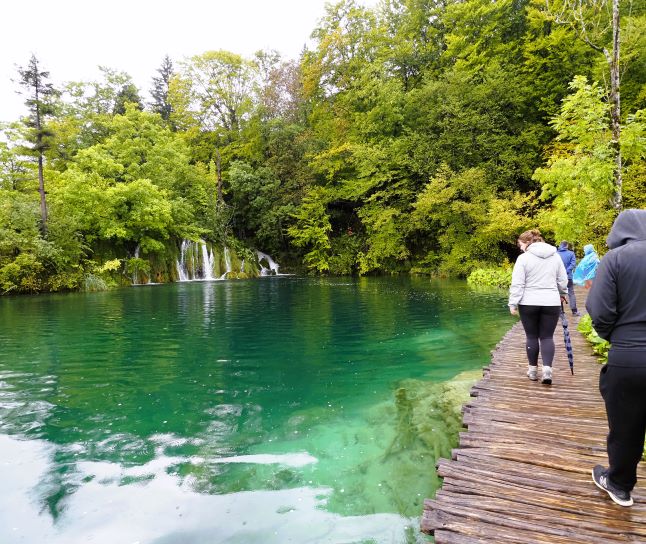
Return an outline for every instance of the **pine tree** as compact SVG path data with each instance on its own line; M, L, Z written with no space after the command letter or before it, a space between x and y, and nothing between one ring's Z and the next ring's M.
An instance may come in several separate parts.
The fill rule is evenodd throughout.
M171 60L167 54L163 59L162 64L158 70L159 77L152 77L153 85L150 93L154 101L151 103L152 111L159 114L165 121L169 122L172 111L172 107L169 101L169 87L170 81L174 74L173 65Z
M52 133L47 129L46 121L54 112L54 105L59 93L48 80L49 72L41 71L38 60L33 54L27 67L18 69L20 76L19 84L24 87L27 98L24 102L28 108L29 114L24 120L27 129L26 138L31 147L26 148L27 153L37 159L40 200L41 220L41 230L44 236L47 231L47 219L48 215L47 208L45 185L43 172L44 166L44 153L48 148Z

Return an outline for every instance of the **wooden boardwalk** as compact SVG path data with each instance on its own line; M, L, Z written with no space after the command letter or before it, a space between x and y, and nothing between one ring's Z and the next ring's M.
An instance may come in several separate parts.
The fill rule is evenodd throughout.
M453 451L453 459L438 461L439 474L445 479L434 500L426 499L421 525L424 532L434 534L436 544L468 544L501 542L515 544L573 544L646 542L646 470L643 463L638 467L638 483L633 493L636 505L625 509L612 502L606 494L594 486L590 474L595 463L607 465L605 438L608 431L603 402L598 391L599 364L586 341L570 318L570 327L575 359L575 376L570 375L559 322L555 336L557 350L554 365L554 384L549 386L527 380L523 329L519 322L510 330L492 353L492 363L484 369L484 378L472 388L472 401L464 406L463 421L468 430L460 434L459 447Z

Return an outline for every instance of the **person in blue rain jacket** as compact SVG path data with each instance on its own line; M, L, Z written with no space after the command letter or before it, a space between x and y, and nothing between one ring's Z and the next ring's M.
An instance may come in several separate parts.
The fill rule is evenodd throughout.
M584 256L583 258L576 267L573 274L573 283L577 285L585 286L586 290L590 288L595 277L600 260L592 244L584 245Z

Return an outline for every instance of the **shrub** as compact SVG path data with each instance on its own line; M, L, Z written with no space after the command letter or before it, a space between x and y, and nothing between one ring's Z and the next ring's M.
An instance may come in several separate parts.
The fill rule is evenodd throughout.
M84 278L82 286L82 290L86 292L90 292L105 291L109 289L107 282L99 276L92 274L87 274Z
M587 314L582 317L577 328L592 345L593 351L600 356L600 363L606 363L608 358L608 351L610 347L610 343L599 336L593 327L591 317Z
M511 283L512 269L509 265L497 268L478 268L471 272L467 278L467 284L474 286L508 287Z
M42 290L43 286L42 276L44 271L42 263L32 253L21 253L11 262L0 268L0 289L5 293L13 292L36 293Z

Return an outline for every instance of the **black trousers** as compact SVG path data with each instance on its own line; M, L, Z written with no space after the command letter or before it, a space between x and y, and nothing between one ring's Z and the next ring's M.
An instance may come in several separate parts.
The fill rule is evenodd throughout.
M560 314L561 306L549 306L519 305L518 310L526 335L526 351L529 364L535 367L538 363L538 357L540 352L544 366L552 366L555 350L555 346L553 338L554 333Z
M644 367L624 367L605 364L601 370L599 386L601 394L605 402L609 429L607 440L607 450L609 461L609 479L618 488L630 492L636 484L636 470L643 453L646 425L646 357Z

